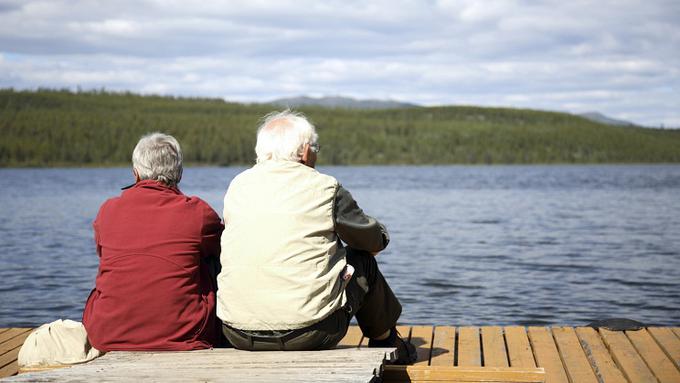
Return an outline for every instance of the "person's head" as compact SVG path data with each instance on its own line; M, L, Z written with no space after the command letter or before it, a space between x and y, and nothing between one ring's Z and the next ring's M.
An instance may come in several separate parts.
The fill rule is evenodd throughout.
M183 169L182 164L182 152L178 141L172 136L157 132L145 135L141 138L134 149L132 157L133 170L138 180L153 180L161 182L169 186L177 186L181 179Z
M301 162L310 167L314 167L318 150L318 136L313 125L300 113L286 110L282 112L273 112L266 115L258 129L257 142L255 149L258 163L269 160Z

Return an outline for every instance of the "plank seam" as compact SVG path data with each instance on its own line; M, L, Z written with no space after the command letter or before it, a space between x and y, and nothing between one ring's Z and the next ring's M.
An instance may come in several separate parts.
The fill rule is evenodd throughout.
M33 330L33 328L18 328L23 331L21 331L17 333L10 337L11 338L6 339L0 343L0 347L4 344L9 342Z
M647 330L649 334L654 341L659 347L676 368L679 372L680 370L680 363L677 363L674 359L669 350L665 350L667 349L661 344L659 339L657 339L653 332L648 330L650 329L648 327ZM672 330L671 329L671 334L674 334Z
M616 356L616 354L612 351L612 347L610 345L606 340L598 328L596 332L602 341L610 355L614 363L623 375L628 382L632 381L630 376L628 372L621 363Z
M645 365L652 374L659 382L661 381L661 377L657 375L657 371L651 367L646 359L642 354L636 345L634 341L630 338L628 334L629 331L624 331L625 336L628 341L629 341L633 348L637 353L640 358ZM648 332L649 334L649 332L645 326L644 330ZM637 330L635 331L639 331L641 330Z
M433 325L431 328L430 343L430 345L428 355L428 361L427 365L429 366L431 365L432 351L433 353L434 344L435 330L436 326Z
M12 364L13 363L17 362L17 359L14 359L5 364L1 365L0 364L0 369L4 368ZM3 355L16 351L18 352L22 346L23 345L20 345L8 351L4 354ZM18 354L17 357L18 359Z
M455 328L454 333L454 366L458 366L459 352L460 347L458 341L459 343L459 331L460 327L459 326Z
M538 358L533 349L533 342L532 344L531 339L529 336L529 330L527 326L526 328L526 335L528 344L531 351L532 358L534 359L534 366L538 367L539 366L538 362Z
M482 334L482 330L481 326L478 330L478 334L480 349L480 364L481 366L485 366L484 350Z
M558 355L562 364L562 366L566 376L570 383L578 383L580 382L575 382L569 371L565 358L562 354L561 346L555 337L552 326L548 330L551 337L556 347Z
M589 344L586 343L584 339L582 339L578 331L576 331L576 336L584 352L586 357L590 364L594 372L598 382L603 383L604 381L602 373L597 365L595 358L593 354L592 349Z
M506 360L507 364L507 366L511 367L510 355L510 351L507 340L505 331L505 327L501 326L500 325L502 337L504 342Z

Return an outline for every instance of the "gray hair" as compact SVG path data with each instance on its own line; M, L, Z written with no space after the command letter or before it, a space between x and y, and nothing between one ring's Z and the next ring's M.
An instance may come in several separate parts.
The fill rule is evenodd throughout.
M178 141L172 136L156 132L147 134L140 138L133 152L132 159L133 167L140 179L145 180L147 179L159 181L169 186L175 186L180 182L183 170L182 163L182 152Z
M273 112L266 115L258 129L257 137L257 141L255 149L258 163L268 160L278 160L299 161L302 157L302 151L305 145L309 144L312 145L317 143L318 137L314 127L303 114L289 110L279 112Z

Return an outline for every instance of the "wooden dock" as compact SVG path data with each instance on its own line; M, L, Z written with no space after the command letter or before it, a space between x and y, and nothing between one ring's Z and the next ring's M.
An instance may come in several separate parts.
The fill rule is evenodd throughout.
M30 333L31 329L27 328L0 328L0 378L10 376L18 373L17 358L21 346Z
M602 329L598 330L586 327L495 327L401 326L398 330L417 347L418 360L412 367L386 366L383 372L383 381L388 382L412 381L417 382L440 382L444 381L461 382L519 382L578 383L641 382L680 383L680 327L651 327L636 331L615 332ZM6 377L17 373L16 357L20 346L29 333L30 329L0 329L0 377ZM352 326L340 347L364 348L367 342L357 327ZM267 353L251 353L263 358ZM189 355L184 353L184 360Z

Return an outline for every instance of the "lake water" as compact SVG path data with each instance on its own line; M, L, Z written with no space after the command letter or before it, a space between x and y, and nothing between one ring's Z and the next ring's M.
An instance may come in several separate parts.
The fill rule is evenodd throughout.
M426 167L327 167L320 170L336 177L351 191L363 209L386 224L393 238L389 248L378 256L381 269L404 305L402 324L485 325L534 325L553 324L578 325L606 317L625 317L657 325L680 325L680 165L608 165L604 166L448 166ZM91 224L100 204L132 181L130 169L0 169L0 327L33 326L60 318L80 319L85 300L94 282L98 261L93 244ZM202 197L221 214L223 193L232 178L244 168L188 168L180 187L185 193Z

